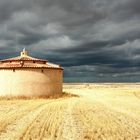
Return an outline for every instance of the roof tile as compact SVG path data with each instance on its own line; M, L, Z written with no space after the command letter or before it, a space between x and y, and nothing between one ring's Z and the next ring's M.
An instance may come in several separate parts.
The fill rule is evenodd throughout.
M1 60L0 61L0 69L4 69L17 68L51 68L62 69L61 66L56 64L50 63L46 60L36 58L28 56L28 55L24 56L20 56L12 58ZM41 61L42 63L42 64L40 63ZM34 61L35 63L32 62ZM28 61L30 62L27 62Z

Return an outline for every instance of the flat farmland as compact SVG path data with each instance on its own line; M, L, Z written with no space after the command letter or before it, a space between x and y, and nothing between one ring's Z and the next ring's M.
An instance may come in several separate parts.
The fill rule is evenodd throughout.
M63 87L64 92L78 95L76 98L75 96L67 97L66 96L56 99L15 99L9 100L1 98L0 101L0 140L140 140L140 83L135 84L133 83L125 84L127 83L122 84L118 83L114 84L110 83L106 84L92 84L88 83L80 84L79 83L75 84L64 84Z

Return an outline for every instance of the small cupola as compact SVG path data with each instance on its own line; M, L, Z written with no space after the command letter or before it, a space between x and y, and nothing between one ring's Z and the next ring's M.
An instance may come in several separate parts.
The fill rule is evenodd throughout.
M27 56L28 55L28 51L25 50L25 47L21 53L21 57Z

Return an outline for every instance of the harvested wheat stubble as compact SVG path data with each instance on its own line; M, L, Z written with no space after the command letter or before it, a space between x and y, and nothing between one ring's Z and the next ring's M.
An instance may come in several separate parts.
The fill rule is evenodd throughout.
M125 140L139 140L140 138L140 89L139 85L131 84L71 84L64 84L64 91L70 93L76 94L78 96L68 95L64 94L61 98L53 99L42 99L44 98L36 99L28 99L18 98L10 100L2 99L0 101L0 140Z

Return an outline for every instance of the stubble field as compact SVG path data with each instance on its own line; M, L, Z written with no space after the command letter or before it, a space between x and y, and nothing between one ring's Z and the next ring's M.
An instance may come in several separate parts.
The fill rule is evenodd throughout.
M113 84L64 84L64 91L68 93L72 93L77 95L80 97L64 97L56 99L32 99L28 100L20 99L11 99L13 100L0 99L0 140L64 140L140 140L140 84Z

